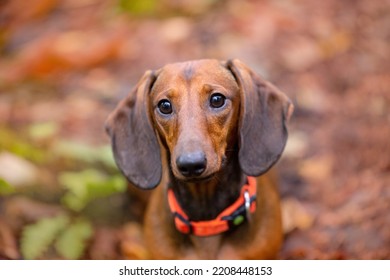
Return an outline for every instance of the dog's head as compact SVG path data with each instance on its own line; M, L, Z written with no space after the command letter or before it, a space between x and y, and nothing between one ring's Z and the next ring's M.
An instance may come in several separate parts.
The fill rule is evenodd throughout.
M238 146L238 157L241 168L246 175L257 176L267 171L279 158L284 148L287 138L286 122L293 111L293 107L287 96L270 83L264 80L238 60L223 62L215 60L200 60L168 65L156 71L147 71L135 88L117 107L109 117L106 124L107 130L111 137L115 160L120 169L129 180L137 186L147 189L156 187L160 182L162 171L159 139L166 148L172 173L179 181L207 179L221 170L228 151Z

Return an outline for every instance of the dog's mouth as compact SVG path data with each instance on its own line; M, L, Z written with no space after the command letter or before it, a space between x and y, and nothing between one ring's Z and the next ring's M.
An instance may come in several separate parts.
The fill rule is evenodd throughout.
M217 173L213 173L211 174L205 175L185 177L186 176L176 176L174 175L177 180L186 183L205 183L210 181L215 178L216 174Z
M194 183L207 182L214 178L215 177L215 173L205 176L188 177L184 178L182 181L189 183Z

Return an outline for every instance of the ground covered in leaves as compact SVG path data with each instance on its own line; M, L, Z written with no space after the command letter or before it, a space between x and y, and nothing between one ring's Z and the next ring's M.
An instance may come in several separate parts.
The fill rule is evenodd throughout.
M22 0L7 0L0 5L0 258L9 259L141 259L149 258L142 245L141 218L146 195L127 188L112 159L108 138L103 129L105 119L118 101L129 92L145 70L158 68L166 63L199 58L238 58L286 92L295 103L295 113L290 122L290 138L284 154L278 165L284 220L285 242L279 257L283 259L390 259L390 63L389 59L390 21L390 1L335 1L300 1L296 0L268 1L200 0L196 1L150 0L146 1L106 0L30 0L28 10Z

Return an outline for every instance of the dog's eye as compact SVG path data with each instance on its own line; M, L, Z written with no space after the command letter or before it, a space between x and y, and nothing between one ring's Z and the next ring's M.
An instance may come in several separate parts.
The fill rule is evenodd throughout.
M226 97L224 96L220 93L214 93L210 98L210 106L214 108L218 108L222 107L225 103Z
M158 108L159 110L162 114L166 114L167 115L172 113L172 106L170 101L166 99L161 100L158 104Z

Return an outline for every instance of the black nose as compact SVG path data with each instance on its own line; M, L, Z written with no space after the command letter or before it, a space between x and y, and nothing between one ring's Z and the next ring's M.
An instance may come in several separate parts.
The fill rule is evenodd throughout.
M199 176L199 175L203 173L206 168L206 164L207 162L205 154L202 152L192 152L194 153L189 153L181 155L176 159L176 164L181 174L187 177Z

